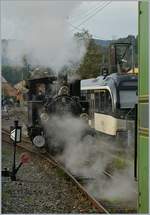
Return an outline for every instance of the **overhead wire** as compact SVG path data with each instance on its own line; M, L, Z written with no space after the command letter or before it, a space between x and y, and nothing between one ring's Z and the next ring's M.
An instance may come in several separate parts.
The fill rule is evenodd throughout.
M74 16L74 18L69 17L72 19L69 21L74 21L74 19L76 20L80 18L78 17L84 17L82 19L86 18L85 17L90 15L90 13L94 12L96 10L101 6L103 6L101 5L105 2L99 2L96 6L95 4L96 7L91 8L84 13L83 13L78 16L76 16L78 15ZM97 8L97 6L98 6L98 7Z
M93 14L88 17L77 26L78 27L79 27L89 20L90 19L98 13L100 12L110 4L111 4L111 1L108 2L100 8Z
M79 28L80 26L86 22L91 18L101 11L108 6L111 2L111 1L107 2L104 3L107 3L102 5L104 6L100 5L103 6L97 9L99 10L96 10L96 12L80 23L78 26L74 25L68 21L68 22L72 28L77 30L83 32L84 29ZM95 35L92 34L92 36L93 36L98 39L99 39L99 37Z
M101 2L97 3L96 1L96 5L94 5L92 9L90 6L89 10L88 8L84 14L83 10L79 15L75 15L68 17L71 19L76 19L76 18L84 15L88 13L95 8L95 6L99 5Z

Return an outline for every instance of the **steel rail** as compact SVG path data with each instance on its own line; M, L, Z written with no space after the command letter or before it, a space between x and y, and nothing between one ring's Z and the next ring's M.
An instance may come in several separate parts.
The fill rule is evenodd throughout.
M17 147L24 149L31 153L38 155L39 157L56 166L60 169L76 184L80 191L81 192L82 192L87 199L90 200L90 201L94 207L95 208L96 208L98 213L103 213L110 214L106 208L90 194L89 193L77 180L68 170L64 168L62 164L61 164L57 161L48 153L42 154L35 150L33 150L33 147L28 146L30 145L25 145L26 144L30 144L31 146L31 142L26 138L22 138L22 142L24 145L21 144L17 144ZM8 135L7 136L7 138L10 134L9 131L6 129L2 129L2 134ZM10 141L6 141L5 139L5 142L10 143ZM46 158L45 156L46 154Z

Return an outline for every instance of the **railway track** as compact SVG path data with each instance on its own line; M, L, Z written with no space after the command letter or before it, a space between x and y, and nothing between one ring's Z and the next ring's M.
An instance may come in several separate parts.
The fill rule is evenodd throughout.
M122 207L118 204L117 203L113 204L111 202L98 200L93 197L84 187L83 183L84 179L85 181L87 180L83 178L83 181L79 176L79 178L75 176L63 166L63 164L58 161L48 153L45 151L44 150L42 154L37 148L34 148L31 144L30 140L27 138L23 137L22 140L23 141L19 144L17 144L17 147L24 149L32 154L36 154L37 155L41 158L45 160L44 161L56 166L62 171L75 183L79 190L91 203L98 213L107 213L105 214L114 213L136 213L136 212L135 208L127 208L126 206L122 206ZM2 133L3 141L10 143L9 131L6 129L2 129ZM106 171L102 172L109 178L111 179L113 176L109 173ZM89 180L91 179L86 179Z
M22 143L21 144L17 144L17 147L24 149L32 154L36 154L37 155L41 158L45 160L46 162L50 163L55 166L56 166L64 172L77 186L80 192L90 201L92 205L96 210L99 213L104 213L109 214L109 213L106 208L104 208L102 204L95 199L92 195L88 193L85 189L76 179L69 171L65 169L62 165L46 152L43 154L39 153L39 151L35 149L31 146L31 142L26 138L23 137L22 139ZM2 137L4 142L11 143L10 140L9 135L10 135L8 130L4 129L2 129Z

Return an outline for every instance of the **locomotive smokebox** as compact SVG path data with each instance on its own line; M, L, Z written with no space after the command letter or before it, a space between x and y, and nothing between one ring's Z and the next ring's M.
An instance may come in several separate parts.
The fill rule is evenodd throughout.
M77 79L69 81L69 80L68 76L66 72L61 72L63 73L59 73L58 76L58 82L61 88L61 86L67 86L69 87L70 95L71 96L80 98L80 79Z
M78 79L76 80L75 80L71 83L70 84L70 94L71 96L80 97L80 80Z

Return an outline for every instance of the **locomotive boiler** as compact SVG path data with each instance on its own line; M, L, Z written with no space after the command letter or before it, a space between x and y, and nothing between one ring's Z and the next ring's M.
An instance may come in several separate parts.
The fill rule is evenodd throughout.
M51 120L52 116L56 115L61 117L69 114L75 118L81 118L84 122L87 121L88 123L88 117L89 107L88 103L85 99L81 97L80 92L80 80L76 80L69 82L66 75L58 75L58 77L54 76L40 77L34 77L27 80L26 85L29 91L28 92L28 134L32 142L36 147L41 148L45 147L45 148L53 150L50 146L51 138L47 136L43 125L45 122L52 123ZM59 148L63 149L63 146L59 146Z

